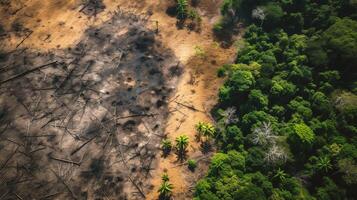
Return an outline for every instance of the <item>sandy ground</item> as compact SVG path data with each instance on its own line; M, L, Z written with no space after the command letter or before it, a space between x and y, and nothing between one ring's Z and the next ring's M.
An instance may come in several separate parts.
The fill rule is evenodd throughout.
M5 28L10 29L13 22L20 22L33 31L23 35L17 35L16 32L10 34L7 39L0 47L9 51L14 49L18 46L38 49L42 51L50 51L57 48L66 48L79 41L85 30L89 27L99 25L110 18L111 14L119 8L139 14L153 13L150 19L154 25L155 20L159 22L159 32L158 39L173 51L175 55L185 67L172 99L177 99L169 103L169 108L181 110L178 112L172 112L168 119L166 132L172 140L180 134L185 134L189 136L190 142L188 157L200 160L198 169L194 173L189 171L186 166L179 163L173 153L168 158L163 158L158 154L159 164L152 173L152 179L153 189L147 193L147 199L157 199L158 195L157 190L161 182L161 174L167 170L174 188L173 195L175 199L187 199L191 195L196 181L206 172L210 154L202 154L199 145L194 139L195 132L194 125L200 121L211 121L209 111L217 100L217 91L223 80L216 78L216 69L223 64L232 62L235 56L235 46L223 50L214 40L212 33L212 24L219 19L219 7L221 0L204 0L197 8L202 17L202 29L201 33L190 32L186 29L178 30L175 25L176 19L168 16L165 12L168 5L166 0L125 1L121 0L105 0L104 3L106 7L104 11L90 17L80 12L80 1L74 0L53 0L49 1L37 0L29 0L22 4L21 1L9 10L0 10L1 16L8 12L16 14L6 18ZM178 101L196 108L201 111L193 111L177 104ZM197 55L197 48L203 50L203 55ZM22 43L23 38L27 38Z
M160 35L164 43L171 48L177 57L183 62L185 69L175 93L172 98L176 100L169 103L169 109L179 109L181 112L174 112L169 116L166 131L168 137L173 141L178 136L182 134L189 136L190 140L187 157L199 160L199 167L193 172L189 171L186 166L177 161L177 156L173 153L166 158L160 156L159 161L159 166L154 170L152 183L155 187L149 194L147 199L157 199L158 195L157 191L161 182L161 175L166 171L171 178L170 180L174 187L173 195L174 199L186 199L191 197L196 181L204 175L207 170L207 166L211 153L203 154L200 149L200 144L195 141L195 131L194 127L199 121L212 122L212 119L209 113L210 109L214 106L217 101L217 92L223 80L217 78L217 69L223 64L233 62L236 52L234 45L227 49L221 48L217 42L214 42L214 37L211 30L214 22L219 19L219 6L221 1L212 0L203 2L198 9L202 15L202 31L198 33L185 30L175 30L176 19L168 17L164 12L167 6L163 3L159 4L154 12L152 19L160 21L160 27L173 27L168 30L165 28L160 28ZM194 111L185 107L177 105L177 101L193 107L201 111ZM196 49L202 50L204 55L199 54Z

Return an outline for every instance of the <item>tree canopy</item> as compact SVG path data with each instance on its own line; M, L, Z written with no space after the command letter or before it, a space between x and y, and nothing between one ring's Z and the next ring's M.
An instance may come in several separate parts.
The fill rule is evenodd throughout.
M320 2L305 0L224 0L221 11L223 16L222 20L230 24L240 21L247 25L244 36L245 44L238 52L236 63L223 66L218 73L227 77L219 92L219 103L214 111L217 126L215 135L218 152L212 159L208 174L196 186L195 199L292 199L352 199L356 197L357 147L357 103L357 81L356 67L357 59L357 18L355 1L328 0Z

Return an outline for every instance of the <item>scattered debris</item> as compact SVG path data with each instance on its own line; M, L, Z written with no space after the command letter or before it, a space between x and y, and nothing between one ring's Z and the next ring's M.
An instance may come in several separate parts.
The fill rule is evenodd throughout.
M164 135L163 129L169 113L166 103L182 70L172 52L158 41L154 30L146 28L147 18L117 9L110 20L97 27L92 27L87 30L79 43L70 48L52 50L48 52L22 48L22 44L31 34L27 34L14 51L6 53L5 58L0 60L0 172L1 180L0 186L0 194L5 194L5 199L25 198L30 199L45 199L49 198L68 199L106 198L111 199L144 199L146 192L150 191L150 172L156 164L156 156L161 150L156 146ZM90 16L94 16L105 8L101 0L89 0L84 4L80 11ZM118 35L118 29L126 31ZM139 128L143 123L146 128Z

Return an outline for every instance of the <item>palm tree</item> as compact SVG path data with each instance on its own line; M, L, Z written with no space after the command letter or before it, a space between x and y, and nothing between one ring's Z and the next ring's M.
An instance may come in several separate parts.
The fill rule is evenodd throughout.
M197 136L196 134L198 141L201 141L201 138L203 134L205 127L205 126L204 122L198 122L195 126L197 132Z
M164 181L160 186L159 190L158 190L160 197L160 199L169 199L171 195L173 189L173 185L167 181Z
M327 172L332 169L332 167L330 159L326 156L318 158L316 165L318 170L320 171Z
M285 170L282 170L279 168L273 178L278 179L280 181L284 181L286 179L287 175L284 171Z
M162 178L163 183L164 182L168 182L169 181L169 177L167 173L164 173L161 178Z
M211 167L212 171L217 174L218 174L221 169L223 168L224 162L221 160L213 160L210 167Z
M187 11L187 7L188 5L187 0L177 0L177 14L180 19L184 19L186 15Z
M170 152L172 148L172 142L168 139L163 139L161 142L161 148L163 152L164 156L167 156Z
M175 141L176 141L176 148L178 152L179 159L182 160L183 158L189 143L189 139L188 136L184 135L181 135L177 137Z
M197 136L200 142L202 135L206 137L206 140L208 140L213 137L216 131L214 126L212 124L204 122L198 122L198 124L196 125L197 135Z
M205 127L203 134L206 138L206 140L208 140L212 138L213 137L214 137L216 130L215 132L215 127L211 124L210 123L207 123L206 122Z

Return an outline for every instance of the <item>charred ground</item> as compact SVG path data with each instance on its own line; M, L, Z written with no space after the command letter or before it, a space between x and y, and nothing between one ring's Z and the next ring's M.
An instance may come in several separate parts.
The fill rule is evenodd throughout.
M110 199L145 198L145 193L151 189L148 180L151 170L156 166L156 158L159 153L159 142L164 135L163 130L169 112L167 106L170 95L181 72L179 63L171 51L156 40L154 31L147 28L148 19L118 10L110 20L97 27L92 27L87 30L80 42L72 47L45 52L39 50L19 47L10 52L3 53L0 62L0 174L1 178L0 189L3 199L25 198L30 199L49 199L53 198L64 199L101 199L105 197Z

